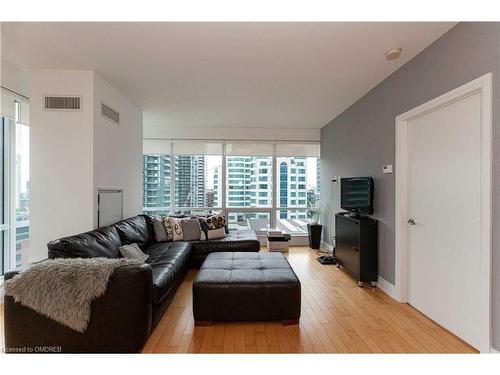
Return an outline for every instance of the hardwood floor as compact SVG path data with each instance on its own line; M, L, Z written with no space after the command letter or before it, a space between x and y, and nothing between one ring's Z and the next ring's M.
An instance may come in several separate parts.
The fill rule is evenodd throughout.
M331 265L320 265L316 260L316 252L306 247L294 247L287 256L289 261L301 281L302 289L302 312L299 326L284 326L279 322L221 323L205 327L195 327L192 316L191 289L196 270L190 270L165 314L143 349L143 353L476 353L476 350L420 313L409 305L398 303L378 289L369 287L359 288L354 280L343 271Z
M223 323L205 327L195 327L192 315L191 292L196 270L190 271L178 290L171 304L143 349L143 353L476 353L476 350L423 315L409 305L396 302L378 289L369 287L359 288L354 280L343 271L331 265L320 265L315 259L316 253L308 247L294 247L287 256L289 261L301 281L302 289L302 313L299 325L283 326L281 322L265 322ZM0 304L0 348L3 347L3 306Z

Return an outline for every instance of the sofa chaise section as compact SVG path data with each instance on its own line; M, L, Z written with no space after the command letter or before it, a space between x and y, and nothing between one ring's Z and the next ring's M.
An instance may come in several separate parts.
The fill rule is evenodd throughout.
M221 252L256 252L260 251L260 243L255 232L252 230L236 230L227 232L226 237L218 239L194 241L191 241L192 247L192 258L191 262L193 266L200 267L209 254Z

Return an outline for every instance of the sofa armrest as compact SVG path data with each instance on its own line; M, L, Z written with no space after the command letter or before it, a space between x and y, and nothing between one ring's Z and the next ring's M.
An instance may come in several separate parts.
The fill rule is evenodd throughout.
M80 333L58 323L14 301L13 297L5 296L4 302L5 338L6 352L86 352L90 353L103 352L139 352L151 333L152 299L152 270L150 265L146 264L128 265L117 268L111 277L105 294L92 302L90 322L85 333ZM18 271L6 273L6 280L13 277Z

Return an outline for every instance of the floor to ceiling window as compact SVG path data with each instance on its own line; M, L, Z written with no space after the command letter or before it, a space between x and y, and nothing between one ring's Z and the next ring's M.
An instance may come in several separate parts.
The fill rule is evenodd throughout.
M226 214L230 228L241 229L246 228L253 229L260 233L271 227L277 227L295 235L304 235L307 231L307 225L316 207L319 194L319 143L257 142L233 141L229 142L169 140L149 139L144 141L144 211L148 213L185 215L202 214L220 210Z
M1 252L0 259L0 272L3 276L4 271L29 263L29 128L28 124L29 114L29 106L26 98L2 88L1 98L2 102L0 117L0 161L1 165L0 182L0 248Z
M10 124L9 124L11 120L2 116L0 119L0 187L0 275L3 275L6 268L8 268L8 256L6 242L6 233L8 233L8 226L6 223L8 220L8 207L6 207L6 196L5 191L6 173L6 146L6 134Z
M278 198L280 201L279 209L276 216L277 217L276 226L293 234L303 234L307 233L307 225L313 216L314 211L318 209L319 193L319 146L315 144L299 143L277 143L276 148L277 163L280 167L279 185Z
M213 143L207 142L183 141L144 140L143 171L143 200L145 212L155 214L167 214L186 215L203 214L222 209L221 191L222 167L222 146L220 142Z

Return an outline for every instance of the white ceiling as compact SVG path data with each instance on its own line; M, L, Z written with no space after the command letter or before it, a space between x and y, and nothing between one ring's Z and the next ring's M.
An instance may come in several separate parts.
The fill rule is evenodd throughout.
M21 68L80 69L95 70L144 110L144 123L151 126L190 127L320 128L351 105L372 88L451 28L455 23L3 23L2 49L4 59ZM404 52L399 60L389 62L384 59L384 51L399 46Z

